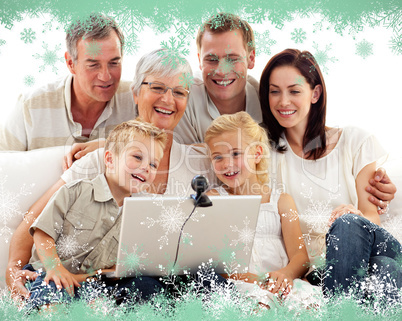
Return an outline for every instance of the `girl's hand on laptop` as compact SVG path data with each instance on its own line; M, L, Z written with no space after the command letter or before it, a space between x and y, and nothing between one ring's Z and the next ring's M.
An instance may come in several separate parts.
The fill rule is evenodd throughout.
M45 284L49 284L49 281L53 281L58 289L61 290L63 287L71 297L74 295L74 287L81 287L81 286L77 280L76 281L75 275L71 273L66 269L64 267L61 263L59 263L52 269L50 269L46 271L46 276L44 280Z

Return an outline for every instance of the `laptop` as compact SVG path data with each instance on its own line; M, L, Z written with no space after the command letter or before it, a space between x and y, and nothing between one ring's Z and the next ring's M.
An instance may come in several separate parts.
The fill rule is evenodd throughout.
M254 236L260 207L261 196L210 196L213 205L209 207L197 207L191 215L194 208L194 200L190 198L167 197L159 195L152 197L137 197L125 198L122 213L122 221L116 268L113 277L141 276L160 276L174 274L194 274L203 266L209 266L217 273L242 273L247 272L254 240Z

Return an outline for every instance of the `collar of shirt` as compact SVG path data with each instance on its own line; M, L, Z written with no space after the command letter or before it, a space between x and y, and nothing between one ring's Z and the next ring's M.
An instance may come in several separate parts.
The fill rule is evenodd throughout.
M111 192L105 176L104 174L101 174L92 180L94 192L94 200L98 202L106 202L114 198Z

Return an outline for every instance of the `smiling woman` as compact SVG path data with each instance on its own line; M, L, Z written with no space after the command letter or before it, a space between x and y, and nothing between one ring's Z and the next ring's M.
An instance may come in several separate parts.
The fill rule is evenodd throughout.
M265 125L269 128L269 134L276 159L279 165L279 180L286 192L293 196L299 213L301 229L306 239L306 244L312 265L311 270L320 265L322 258L326 257L323 275L311 274L310 281L321 282L325 275L324 290L329 297L339 291L354 294L358 299L365 295L364 282L367 275L373 278L382 278L377 272L388 273L393 276L386 286L393 285L400 290L402 286L402 269L395 259L402 254L401 244L390 234L382 228L376 206L369 201L369 195L365 188L369 180L374 177L377 162L381 163L387 155L374 136L358 128L353 127L333 128L325 126L326 114L326 89L324 79L317 61L310 52L293 49L287 49L271 57L262 74L260 84L260 96ZM384 295L392 299L393 293L385 291Z

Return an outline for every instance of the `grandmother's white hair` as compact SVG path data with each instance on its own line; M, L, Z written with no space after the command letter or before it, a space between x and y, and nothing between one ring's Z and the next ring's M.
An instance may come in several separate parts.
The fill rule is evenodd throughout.
M158 49L146 54L138 61L133 81L130 87L134 94L138 95L140 91L142 83L147 76L151 75L157 77L173 77L179 74L183 74L183 79L187 79L192 77L192 70L190 65L186 59L182 57L175 57L169 50L162 48L163 49ZM189 87L186 89L190 89L187 82L184 87Z

